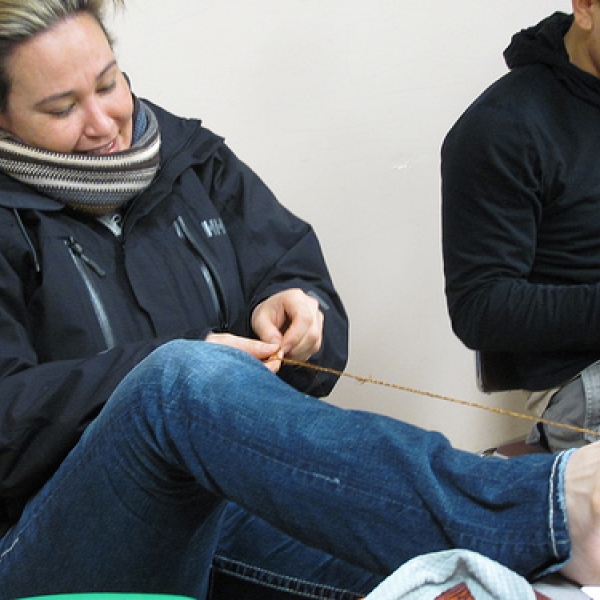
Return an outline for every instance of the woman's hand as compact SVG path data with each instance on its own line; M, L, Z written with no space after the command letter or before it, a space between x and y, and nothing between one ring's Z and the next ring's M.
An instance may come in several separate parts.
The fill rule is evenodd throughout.
M258 340L251 339L227 333L210 333L205 339L206 342L222 345L241 350L260 360L268 369L274 373L278 372L281 366L281 361L283 354L278 343L269 343Z
M276 345L281 351L283 356L300 361L306 361L321 348L323 335L324 316L320 309L318 301L301 290L294 288L280 292L266 299L255 308L252 314L251 325L254 332L260 340Z
M251 321L253 330L260 339L256 340L225 333L210 333L205 341L242 350L261 361L269 370L276 374L279 370L284 356L300 361L306 361L320 349L322 342L324 318L317 300L298 289L290 289L276 294L265 300L254 309Z

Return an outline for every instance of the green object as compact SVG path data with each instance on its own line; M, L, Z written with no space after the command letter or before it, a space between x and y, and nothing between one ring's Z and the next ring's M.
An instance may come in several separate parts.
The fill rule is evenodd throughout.
M159 594L127 593L82 593L36 596L27 598L15 599L16 600L194 600L189 597L169 595Z

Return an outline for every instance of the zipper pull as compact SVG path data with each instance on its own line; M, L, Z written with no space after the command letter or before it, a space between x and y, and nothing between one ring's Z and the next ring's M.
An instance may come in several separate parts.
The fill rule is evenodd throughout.
M85 255L83 248L80 243L76 241L73 237L69 237L66 241L66 244L73 254L79 258L99 276L104 277L106 273L97 263Z

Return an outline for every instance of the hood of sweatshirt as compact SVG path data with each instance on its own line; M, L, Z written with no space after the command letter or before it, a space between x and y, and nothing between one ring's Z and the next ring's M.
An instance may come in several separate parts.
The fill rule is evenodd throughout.
M559 81L568 88L571 93L585 101L600 107L600 79L582 70L571 63L564 42L564 37L573 22L573 16L560 12L556 12L532 27L522 30L513 36L510 44L503 53L507 66L512 70L531 65L542 64L547 66L552 70Z

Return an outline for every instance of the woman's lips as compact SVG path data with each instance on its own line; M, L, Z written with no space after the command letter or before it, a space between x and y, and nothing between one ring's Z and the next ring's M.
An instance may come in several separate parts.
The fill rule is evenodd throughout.
M116 140L112 140L111 142L102 146L83 152L88 155L97 156L107 154L117 151L116 144Z

